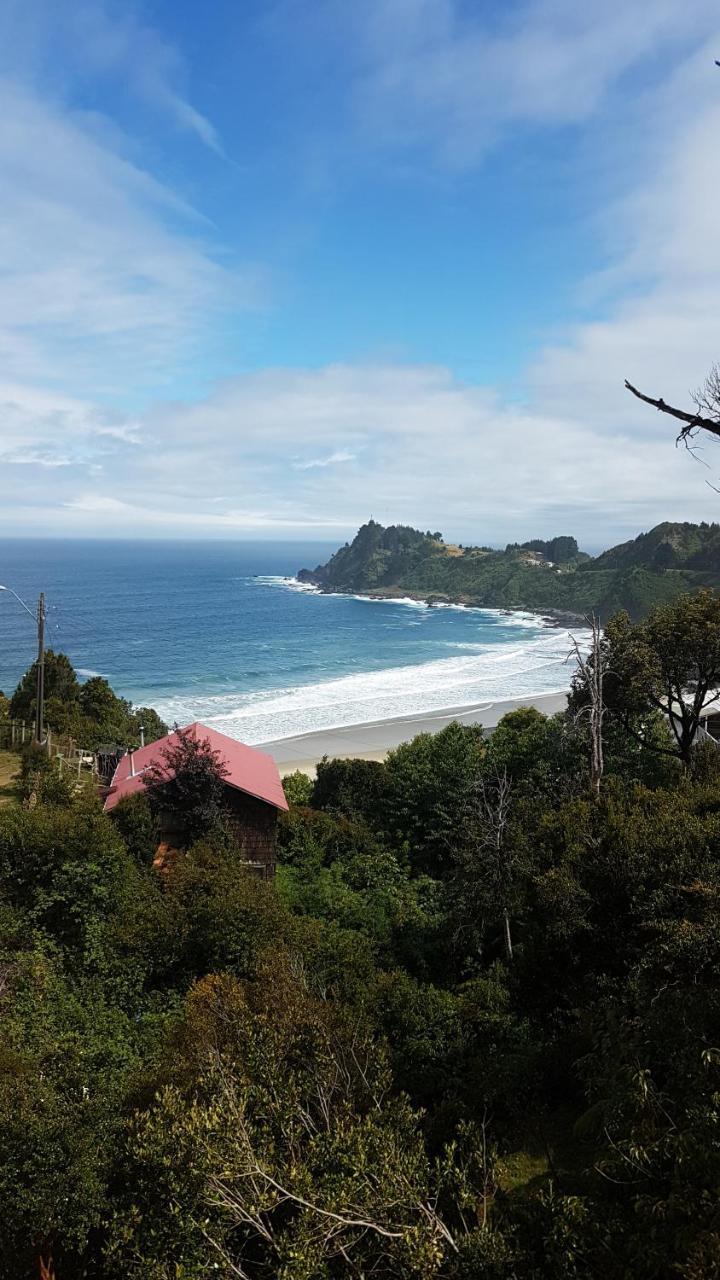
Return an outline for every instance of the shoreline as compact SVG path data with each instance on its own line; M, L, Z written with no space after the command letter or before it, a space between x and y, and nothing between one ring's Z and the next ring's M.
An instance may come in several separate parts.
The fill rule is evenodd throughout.
M325 585L313 579L310 574L307 578L296 575L287 580L297 584L296 588L320 595L337 596L391 603L421 604L429 608L451 607L510 616L520 613L536 617L545 625L558 628L574 626L587 626L587 619L574 611L525 605L492 605L479 602L471 596L463 594L453 596L445 593L430 593L397 587L377 588L373 590L343 590Z
M501 699L488 702L468 704L402 717L398 717L324 730L315 730L299 735L253 744L260 750L272 756L282 777L297 770L313 776L318 762L326 755L331 758L353 758L382 761L389 751L423 732L436 733L452 721L458 721L463 724L481 724L486 730L493 730L504 715L521 707L533 707L549 716L566 708L567 691L561 691Z

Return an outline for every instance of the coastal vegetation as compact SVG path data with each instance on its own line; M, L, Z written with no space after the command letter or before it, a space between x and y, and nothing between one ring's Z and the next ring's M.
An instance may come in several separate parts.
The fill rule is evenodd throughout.
M221 776L203 749L186 759L176 795L162 778L108 815L88 788L47 788L32 809L11 798L0 810L0 1268L2 1276L147 1280L331 1280L352 1276L410 1280L563 1280L603 1274L609 1280L700 1280L718 1274L720 1163L720 750L694 733L686 752L663 716L661 694L717 684L720 625L716 600L702 595L655 608L644 623L617 616L577 676L568 710L550 719L528 707L508 714L491 736L457 723L396 748L385 761L323 760L314 779L288 778L275 883L260 882L243 866L218 804ZM156 807L177 802L193 813L193 844L170 866L154 868ZM591 776L593 662L607 664L602 778Z
M45 685L44 722L52 731L72 738L85 749L92 750L104 742L126 747L138 746L141 739L141 725L145 742L155 741L167 733L167 727L153 708L135 707L127 700L116 695L105 678L95 674L81 683L66 654L45 650ZM0 705L0 711L10 718L31 724L34 718L37 683L37 665L35 661L22 678L11 698Z
M298 577L325 590L389 596L407 595L435 602L456 602L478 606L545 611L551 614L596 615L603 620L622 609L634 620L643 617L652 605L667 602L688 591L720 585L720 524L665 523L594 558L580 551L576 540L569 536L509 545L503 550L447 544L439 533L422 532L405 526L384 527L372 519L359 530L353 541L339 549L325 565L299 571Z

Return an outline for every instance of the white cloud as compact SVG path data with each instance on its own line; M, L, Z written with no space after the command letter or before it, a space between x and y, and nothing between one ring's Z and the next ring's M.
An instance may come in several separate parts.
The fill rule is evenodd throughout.
M7 385L0 388L0 528L13 530L132 534L346 532L368 517L441 528L451 537L492 541L569 531L596 544L632 534L664 518L717 519L720 501L704 482L709 473L672 450L673 424L632 401L622 387L625 376L669 399L685 397L720 351L716 306L720 285L720 230L715 152L720 126L720 81L710 42L670 59L662 83L639 88L587 138L618 183L611 203L597 210L596 230L606 264L584 288L591 317L548 340L511 401L492 388L465 385L443 367L344 363L315 369L271 369L227 379L196 403L157 401L141 413L107 409L111 395L170 377L232 290L253 303L252 280L232 281L174 195L127 158L121 138L37 92L36 81L0 83L0 175L6 195L0 210L0 346ZM380 142L433 150L446 161L471 163L512 124L562 125L590 119L644 56L696 44L719 21L714 4L610 0L602 10L561 0L535 0L522 23L504 14L491 31L445 0L388 0L363 9L364 75L357 100ZM128 47L95 51L95 65L122 66ZM32 491L19 492L11 459L34 471ZM158 82L176 93L177 73L166 70ZM137 79L132 92L153 93Z
M255 273L233 272L220 264L195 227L177 220L183 212L172 193L100 140L76 116L47 103L19 85L0 79L0 180L4 194L0 210L0 347L5 373L18 379L52 380L56 384L122 396L130 381L134 395L145 385L166 381L173 371L184 366L201 332L227 305L253 307L258 301Z
M118 499L108 495L99 495L92 492L73 499L63 505L72 510L94 514L119 514L132 513L132 506Z
M114 81L119 88L169 117L175 125L196 135L200 141L218 153L223 151L213 124L188 101L181 88L187 72L178 50L141 16L136 4L114 0L75 0L63 6L55 0L5 0L0 15L0 69L40 85L64 87L70 75L81 82L93 78Z
M547 412L571 414L599 430L637 433L644 438L660 435L672 442L672 423L631 400L624 388L625 377L671 402L689 403L691 390L700 384L712 363L720 357L720 326L716 302L720 292L720 223L715 215L720 189L714 158L720 127L720 74L712 58L720 46L720 17L717 37L669 73L662 87L639 103L626 123L631 135L640 130L644 145L635 160L632 182L623 198L614 201L598 215L597 225L611 251L608 268L588 282L588 291L595 301L598 317L572 327L539 353L529 373L530 402ZM678 471L678 483L687 483L688 471ZM619 160L625 153L618 142Z
M293 465L295 469L300 471L326 467L354 461L357 455L346 450L338 450L324 457L312 459L307 461L295 462Z
M38 450L30 450L25 452L19 451L0 452L0 465L27 466L38 466L51 469L73 465L72 459L56 454L44 454Z
M0 294L0 363L5 377L123 401L166 386L206 348L213 326L232 309L234 314L264 306L264 280L257 266L237 266L231 252L213 242L211 225L175 191L152 175L145 163L145 139L132 138L113 120L83 106L95 96L120 108L135 100L149 121L192 133L215 152L222 148L213 126L184 93L186 70L178 51L141 17L139 5L108 0L75 0L67 6L52 0L6 0L0 7Z
M683 52L718 26L716 0L693 0L680 7L675 0L607 0L601 5L578 4L576 0L537 0L504 6L490 14L486 6L464 5L457 0L368 0L355 14L360 70L356 91L356 114L361 130L377 144L428 149L451 164L474 164L512 125L526 125L534 129L582 123L590 119L617 86L647 58L670 66ZM347 8L342 5L336 11L344 22Z
M174 535L327 531L329 536L349 531L368 517L437 527L462 540L498 540L571 531L594 543L632 533L663 518L714 517L718 498L705 485L699 467L683 472L664 423L657 420L639 437L623 431L611 436L575 417L507 406L490 390L465 386L442 368L402 366L336 366L318 371L276 370L229 380L201 405L166 405L149 413L142 426L144 449L117 440L105 443L116 450L105 476L81 487L72 469L55 474L49 511L47 493L35 509L19 506L10 486L3 496L4 515L18 527L41 527L49 521L59 530L134 535L155 531ZM289 480L287 462L302 438L322 458L354 452L354 467L306 468ZM88 422L88 450L94 437Z

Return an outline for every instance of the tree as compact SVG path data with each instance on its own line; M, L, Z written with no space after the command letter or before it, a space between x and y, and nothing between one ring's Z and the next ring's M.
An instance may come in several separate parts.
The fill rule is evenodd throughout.
M60 962L38 948L15 955L5 985L0 1033L0 1133L3 1139L0 1166L0 1272L5 1280L18 1280L55 1275L51 1265L44 1271L41 1264L54 1257L58 1277L99 1275L95 1266L87 1263L97 1251L98 1228L111 1214L107 1181L123 1118L122 1099L129 1067L136 1061L137 1023L101 998L95 984L79 981L79 974L66 975Z
M154 709L149 707L132 707L129 703L130 721L132 736L132 742L124 741L124 745L135 745L139 743L141 737L140 732L141 726L144 731L143 735L145 744L149 744L158 740L167 735L168 731L168 726Z
M520 707L502 717L487 743L482 762L482 772L490 778L506 772L516 796L534 796L541 805L548 799L556 800L560 794L570 794L578 789L582 764L580 757L581 744L580 735L573 718L564 712L548 718L534 707Z
M49 649L45 653L45 672L44 681L45 697L47 701L56 700L58 704L68 704L77 702L79 687L75 671L66 655ZM10 701L10 713L11 717L28 721L34 716L37 690L37 661L35 661L22 678Z
M240 864L234 851L219 848L220 841L203 840L194 845L188 855L172 864L163 885L163 899L169 916L169 929L175 951L173 970L176 986L184 988L198 976L214 972L231 972L240 977L253 976L270 950L274 953L292 931L294 922L271 885L257 879L248 868Z
M116 715L120 706L126 711L128 703L122 703L113 692L107 680L99 676L89 678L79 689L77 699L80 708L83 714L96 721L109 720Z
M601 630L598 618L593 614L589 620L592 636L590 654L585 656L574 636L572 641L577 664L575 679L583 688L586 694L585 704L578 711L579 716L586 712L589 722L590 744L590 784L595 795L599 795L604 767L603 725L607 709L605 704L604 689L607 661L601 641Z
M678 757L685 766L689 765L703 711L720 694L720 600L709 590L683 596L670 604L654 607L643 622L632 624L626 613L617 614L608 622L599 652L606 669L603 687L608 707L633 737L651 750ZM666 746L658 744L656 736L647 732L647 724L658 711L667 717L673 738ZM587 680L581 673L574 690L574 706L591 697ZM586 675L593 679L593 663L590 659Z
M110 741L129 747L137 747L140 742L140 725L144 727L146 744L167 734L167 727L152 708L133 708L129 701L116 695L104 677L93 676L83 683L79 682L73 667L66 655L47 650L45 670L45 721L54 731L72 736L85 749L92 750L101 743ZM30 719L34 713L36 693L36 664L32 665L16 689L9 706L10 715L17 719Z
M387 792L383 807L383 822L392 840L407 842L414 870L441 876L452 869L452 850L457 845L458 832L467 807L469 792L476 778L485 747L482 726L468 726L453 722L436 734L423 733L389 753L386 764Z
M285 797L289 805L300 806L307 806L311 803L313 791L313 781L306 773L298 769L283 777L282 781Z
M223 811L224 779L229 772L218 752L213 750L208 740L198 738L189 732L178 730L160 753L161 759L152 763L142 776L151 808L157 817L171 815L184 843L188 846L208 833L221 819Z
M456 897L460 904L460 919L470 931L478 933L478 942L481 947L487 917L501 919L506 959L512 963L513 951L510 912L514 873L517 857L509 830L512 796L512 785L506 772L502 771L493 777L478 775L469 793L463 825L462 842L457 855Z
M720 436L720 365L714 363L704 383L692 397L696 408L696 413L678 409L668 404L661 398L652 398L642 393L626 379L625 386L635 397L684 423L677 438L677 442L686 443L694 437L698 430L702 430L714 436Z
M0 879L6 900L26 914L28 926L44 930L60 944L85 955L91 954L98 943L103 924L118 906L125 884L128 860L117 832L94 796L83 795L70 807L40 805L32 812L10 805L0 812Z
M717 979L720 939L717 886L706 881L685 888L685 909L690 917L663 921L650 933L626 984L601 1000L593 1015L593 1049L582 1064L591 1106L577 1126L587 1135L598 1134L593 1189L599 1215L607 1222L608 1243L621 1250L627 1274L643 1276L677 1275L699 1280L717 1275L720 1252L720 1217L716 1195L707 1192L720 1181L720 1148L718 1144L720 1061L720 996Z
M136 863L141 866L151 866L157 849L158 841L158 825L145 792L139 792L122 798L112 811L111 820L123 839L126 849Z
M312 794L313 807L372 823L379 818L387 789L387 774L384 764L377 761L357 759L323 759L317 764L316 779Z
M286 956L278 955L257 982L242 984L228 976L211 976L191 989L173 1054L176 1079L160 1090L150 1108L132 1118L124 1149L116 1217L110 1237L110 1262L126 1277L219 1274L263 1280L308 1280L314 1276L366 1275L404 1280L436 1277L444 1259L454 1257L458 1244L437 1209L438 1180L425 1151L417 1116L403 1097L389 1097L391 1082L386 1055L363 1020L309 991L293 972ZM450 1157L457 1187L465 1171Z

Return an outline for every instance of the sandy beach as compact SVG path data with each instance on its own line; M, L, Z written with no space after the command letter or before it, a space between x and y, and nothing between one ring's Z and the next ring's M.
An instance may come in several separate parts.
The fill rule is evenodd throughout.
M542 695L448 708L412 716L371 722L333 729L323 730L258 744L259 748L273 756L282 776L298 769L313 777L316 764L323 756L383 760L388 751L423 732L437 732L454 720L467 724L480 724L487 729L493 729L505 714L522 706L533 706L549 716L565 708L566 693L552 693Z

